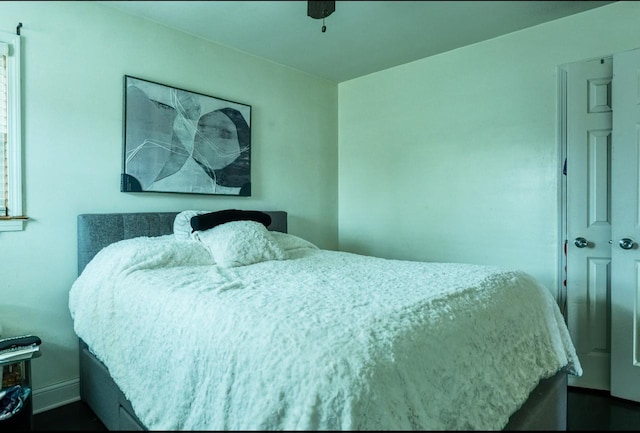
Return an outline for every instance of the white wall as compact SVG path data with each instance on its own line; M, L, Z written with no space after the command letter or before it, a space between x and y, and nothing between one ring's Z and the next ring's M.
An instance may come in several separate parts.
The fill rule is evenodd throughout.
M337 85L329 82L120 13L94 2L0 2L0 31L13 32L22 21L24 138L25 210L30 219L24 232L0 232L0 320L5 336L32 333L42 337L42 357L33 361L34 405L36 412L77 397L77 343L68 309L68 291L76 276L76 217L79 213L125 211L172 211L191 208L212 209L234 208L289 211L289 230L325 248L337 248ZM125 74L209 95L252 105L252 197L239 197L119 192L122 156L123 78Z
M560 171L558 129L558 65L611 54L640 46L640 2L617 2L606 6L340 84L339 89L339 242L341 250L393 258L434 261L483 263L520 268L534 275L554 293L557 289L559 241L558 200Z

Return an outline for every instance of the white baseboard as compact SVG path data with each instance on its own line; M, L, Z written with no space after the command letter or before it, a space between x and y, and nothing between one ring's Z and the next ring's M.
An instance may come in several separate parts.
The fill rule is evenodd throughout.
M35 414L59 407L64 405L70 403L80 400L79 383L79 379L69 380L71 381L62 382L46 387L33 390L33 413Z

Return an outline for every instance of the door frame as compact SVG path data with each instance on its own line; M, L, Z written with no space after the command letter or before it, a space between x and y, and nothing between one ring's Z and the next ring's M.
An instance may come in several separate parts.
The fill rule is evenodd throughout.
M567 73L564 64L557 67L558 100L557 105L558 127L557 131L558 151L558 220L558 261L557 302L566 323L567 319L566 315L567 301L566 271L567 259L566 252L567 244L567 181L564 171L567 154Z

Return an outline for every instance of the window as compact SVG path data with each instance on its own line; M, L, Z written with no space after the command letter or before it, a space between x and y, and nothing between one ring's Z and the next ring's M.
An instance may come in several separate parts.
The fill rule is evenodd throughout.
M25 219L22 213L22 168L21 113L20 36L0 31L0 231L22 230Z

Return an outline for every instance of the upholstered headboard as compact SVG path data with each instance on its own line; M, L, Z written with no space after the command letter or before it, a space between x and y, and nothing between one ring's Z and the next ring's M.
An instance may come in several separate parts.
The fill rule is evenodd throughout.
M173 233L173 223L178 212L141 212L137 213L112 213L80 214L77 218L78 236L77 240L78 250L78 276L82 271L87 263L103 248L112 243L122 240L142 236L159 236ZM287 213L283 211L263 211L271 216L272 221L267 229L287 233Z

